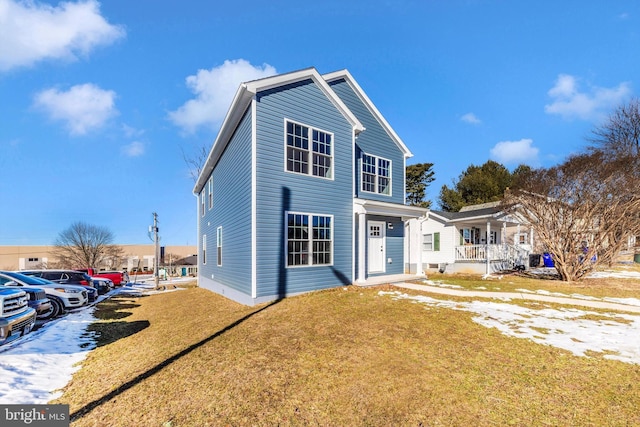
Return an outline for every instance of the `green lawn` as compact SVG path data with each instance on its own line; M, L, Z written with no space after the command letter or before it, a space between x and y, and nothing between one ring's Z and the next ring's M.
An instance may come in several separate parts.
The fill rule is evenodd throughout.
M517 338L510 338L472 322L472 313L423 306L377 294L383 287L363 289L348 287L304 295L257 307L245 307L203 289L195 288L144 297L116 297L99 305L98 320L90 329L102 335L98 348L91 352L57 403L69 403L75 426L308 426L506 426L617 426L640 425L640 366L599 358L575 357L568 352Z

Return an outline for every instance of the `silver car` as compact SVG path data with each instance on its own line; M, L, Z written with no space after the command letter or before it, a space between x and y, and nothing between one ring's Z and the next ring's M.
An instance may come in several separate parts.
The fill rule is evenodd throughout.
M0 271L0 284L6 286L42 288L45 292L47 297L51 302L52 308L50 312L43 315L41 318L52 318L63 314L68 310L81 307L88 304L88 298L86 289L80 285L65 285L52 282L45 279L24 275L16 272L6 271Z

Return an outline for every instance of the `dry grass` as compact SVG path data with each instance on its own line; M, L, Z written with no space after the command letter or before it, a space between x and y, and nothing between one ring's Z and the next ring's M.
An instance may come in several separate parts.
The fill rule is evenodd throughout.
M487 426L506 425L619 426L640 424L640 366L596 358L575 357L568 352L506 336L473 323L470 313L422 306L377 295L380 288L364 289L349 287L309 294L258 307L245 307L198 288L140 298L115 298L99 306L99 321L92 328L103 333L99 347L92 351L57 403L68 403L74 416L73 426L148 426L169 427L192 426Z

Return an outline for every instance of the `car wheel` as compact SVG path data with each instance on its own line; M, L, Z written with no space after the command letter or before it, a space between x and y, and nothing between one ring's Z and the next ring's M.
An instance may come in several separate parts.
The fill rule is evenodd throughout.
M63 303L59 300L55 298L50 298L51 303L54 308L52 313L50 317L48 318L54 318L63 314L64 314L65 310Z
M42 313L37 315L37 319L40 320L47 320L53 317L54 317L56 311L56 307L53 301L50 298L50 307L48 311Z

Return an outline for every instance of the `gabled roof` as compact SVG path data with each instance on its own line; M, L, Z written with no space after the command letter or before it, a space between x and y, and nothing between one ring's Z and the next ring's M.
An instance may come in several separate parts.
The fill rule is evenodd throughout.
M352 126L354 131L358 133L366 129L338 96L314 67L282 74L242 83L238 89L221 127L193 189L193 193L197 195L205 185L208 177L230 140L255 95L259 92L310 79L315 83Z
M348 83L363 103L378 121L389 136L393 140L403 153L404 157L407 158L414 156L411 152L371 101L349 72L349 71L345 69L325 74L322 76L328 83L336 80L343 79Z
M513 211L513 207L507 208L501 205L501 202L491 202L489 203L467 206L458 212L450 212L435 210L431 210L428 215L443 222L455 223L453 222L462 222L483 219L499 219L506 220L509 222L517 220L510 215Z

